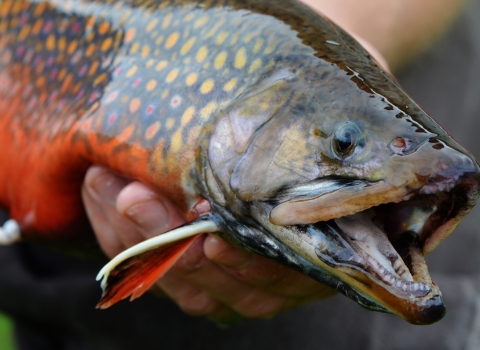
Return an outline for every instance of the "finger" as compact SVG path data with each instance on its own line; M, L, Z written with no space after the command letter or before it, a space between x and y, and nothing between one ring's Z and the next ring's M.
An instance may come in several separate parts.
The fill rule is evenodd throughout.
M232 246L217 236L210 235L205 239L204 248L206 257L217 264L223 269L237 279L253 286L261 287L274 294L288 297L321 299L333 295L335 292L331 289L304 275L272 260L260 256L246 251L237 247Z
M98 242L107 256L112 257L125 249L125 246L119 238L111 225L111 217L116 212L115 205L116 198L121 189L127 184L125 180L112 178L109 171L103 168L97 166L93 166L87 171L82 190L82 196L85 206L85 208L93 229L96 234Z
M203 249L204 237L197 239L181 258L177 262L171 270L185 279L205 291L214 298L232 309L244 317L255 318L264 318L269 317L298 305L301 301L295 298L287 298L267 292L259 288L247 284L237 279L222 269L216 264L209 260L204 254Z
M205 291L194 284L190 282L173 271L169 271L156 283L164 292L168 296L185 312L194 316L206 316L217 321L226 322L237 318L238 314L214 298Z
M156 236L181 225L185 222L174 205L169 200L141 182L132 182L125 187L119 194L116 206L119 214L128 219L136 228L141 235L146 239Z

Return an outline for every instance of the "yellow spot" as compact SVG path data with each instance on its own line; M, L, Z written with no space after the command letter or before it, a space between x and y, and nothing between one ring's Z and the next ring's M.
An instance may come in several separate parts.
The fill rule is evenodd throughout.
M179 130L178 130L172 135L171 140L171 151L174 153L178 152L182 147L182 129L181 129Z
M146 130L146 134L145 135L147 139L150 139L154 137L156 133L160 130L161 125L162 124L158 121L154 123Z
M212 91L212 90L215 85L215 81L214 83L213 79L207 79L200 87L200 92L203 94L207 94Z
M246 65L247 61L246 51L244 47L243 47L238 50L236 55L234 64L235 68L240 69L244 67Z
M209 38L214 35L219 28L224 25L225 21L226 20L222 18L222 19L215 24L209 31L205 36L205 39Z
M203 62L206 58L208 54L208 48L206 46L202 46L197 53L196 58L196 59L199 63Z
M141 100L138 98L136 98L132 100L129 107L131 113L135 113L139 108L141 104Z
M204 15L196 21L195 20L194 27L195 29L200 27L204 25L208 22L209 18L209 16L208 15Z
M206 62L203 67L205 70L209 69L210 65L210 62Z
M127 77L131 77L137 72L138 68L138 67L134 65L135 66L133 66L127 71L126 75Z
M155 45L160 45L163 41L164 40L164 36L161 36L157 38L155 42L157 44Z
M194 44L196 40L196 38L194 37L192 37L185 43L181 49L181 54L183 55L187 54L190 49L191 49Z
M173 127L175 122L174 118L168 118L167 123L166 121L166 126L167 130L171 130Z
M182 116L181 123L182 127L183 127L191 121L195 112L195 108L192 106L191 106L187 108Z
M85 52L85 56L88 57L92 56L96 49L96 48L95 44L91 43L93 44L90 44L87 48Z
M249 43L252 39L254 36L254 34L252 33L248 33L245 37L243 41L245 42L243 43Z
M65 50L67 46L67 41L65 36L63 36L59 38L58 43L58 50L61 51L65 51Z
M126 32L124 41L126 42L124 43L130 43L134 38L136 34L136 29L133 27Z
M263 40L262 38L258 38L255 43L253 48L253 52L256 53L258 53L260 50L263 44Z
M187 77L186 82L187 86L191 86L196 82L198 78L198 74L196 73L192 73Z
M221 69L224 65L226 61L228 55L226 51L223 51L217 55L214 61L214 68L217 70Z
M30 32L31 27L28 25L24 25L21 30L18 36L19 41L21 41L25 40L28 36Z
M98 33L101 35L103 35L107 33L109 29L109 23L107 22L102 22L98 29Z
M179 69L175 68L177 69L174 69L168 74L166 78L166 82L169 83L173 82L177 77L179 73Z
M89 70L88 74L89 76L93 76L96 72L98 68L99 64L99 61L98 60L94 60Z
M156 80L151 80L147 83L146 87L147 91L151 91L155 88L157 84Z
M271 44L265 49L264 54L269 54L273 52L275 48L275 45L273 44Z
M165 48L169 49L173 47L177 42L180 36L178 32L175 32L170 35L165 44Z
M170 25L172 18L172 13L168 13L165 17L162 25L162 28L165 29Z
M163 99L167 98L169 94L169 90L167 89L163 91L161 95L161 96Z
M147 57L150 53L150 47L147 45L146 45L142 48L141 55L143 57Z
M260 67L262 63L261 59L257 59L250 65L249 72L250 73L252 73Z
M186 57L183 62L185 65L189 65L191 62L191 57ZM189 70L185 69L184 72L185 70L185 72ZM189 67L184 67L187 68Z
M234 79L232 79L224 85L224 88L223 88L225 92L229 92L233 90L235 87L237 83L237 81L234 77Z
M185 22L191 21L194 17L194 13L192 12L191 12L185 16L184 19Z
M217 106L216 102L211 102L205 106L200 112L200 114L201 118L205 120L209 118L212 113L214 112L217 107Z
M51 51L55 50L56 46L56 39L54 34L50 34L47 39L46 42L46 48L50 51Z
M78 45L78 41L75 40L71 42L70 45L68 45L67 53L70 55L74 55L73 54L77 49Z
M37 7L34 12L34 15L38 17L41 16L47 7L48 3L40 3ZM4 6L11 6L11 3L7 2Z
M133 44L130 50L131 53L135 53L138 52L138 51L140 47L140 43L138 42L137 42Z
M39 34L43 26L43 21L40 19L38 19L35 23L32 30L32 34L36 35ZM6 22L2 22L5 23L6 25Z
M110 49L113 42L113 40L112 38L108 38L104 40L101 47L102 51L108 51Z
M124 97L123 95L120 101L123 105L125 103L129 100L129 96L128 95L124 95Z
M146 64L147 69L148 68L152 67L155 62L155 60L153 59L149 59Z
M107 73L103 73L97 77L94 82L94 86L96 86L106 80L108 76Z
M228 36L230 34L227 31L223 30L222 30L218 36L216 40L216 44L219 45L223 44Z
M148 23L147 27L146 28L146 32L150 32L151 31L157 26L158 22L159 22L157 18L154 19Z
M168 62L164 60L163 60L161 61L157 64L157 65L155 69L157 70L155 71L160 71L164 69L168 64Z

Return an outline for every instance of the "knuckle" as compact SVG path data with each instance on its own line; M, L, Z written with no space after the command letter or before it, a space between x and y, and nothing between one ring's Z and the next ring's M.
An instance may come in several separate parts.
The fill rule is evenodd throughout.
M209 315L213 313L217 307L218 302L215 300L205 292L202 291L193 296L183 299L178 302L180 308L186 313L195 316L202 316Z
M276 314L284 310L286 302L285 298L273 296L258 295L254 291L240 300L234 305L234 309L241 315L246 318L259 319L264 319L273 317Z

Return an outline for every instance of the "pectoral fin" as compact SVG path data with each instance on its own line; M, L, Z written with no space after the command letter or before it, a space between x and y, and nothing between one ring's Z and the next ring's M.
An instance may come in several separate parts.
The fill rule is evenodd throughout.
M107 308L119 301L130 296L130 300L134 300L143 294L153 285L156 280L166 273L196 239L203 233L219 231L218 225L212 220L202 217L192 222L168 232L140 243L122 252L109 262L98 274L97 280L102 280L101 285L104 293L96 308Z

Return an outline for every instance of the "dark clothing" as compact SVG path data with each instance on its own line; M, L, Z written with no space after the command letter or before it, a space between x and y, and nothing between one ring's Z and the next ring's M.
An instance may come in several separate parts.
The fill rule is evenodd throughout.
M443 292L449 312L443 320L433 326L413 326L395 316L366 311L345 297L339 296L320 302L314 302L266 321L245 320L223 330L208 320L184 315L172 301L147 295L132 303L123 302L107 310L96 310L94 306L102 293L94 277L103 263L65 256L36 246L22 245L0 248L0 307L17 321L16 334L19 346L22 350L63 349L116 349L278 349L366 349L370 350L401 349L480 349L480 234L480 207L477 207L462 223L456 231L427 259L434 279ZM434 47L398 76L407 91L471 152L480 160L480 0L473 0L456 24Z

